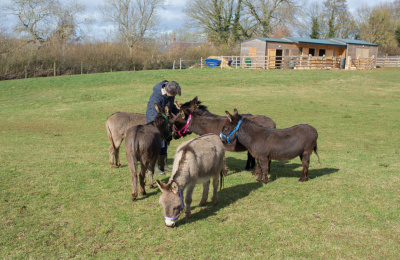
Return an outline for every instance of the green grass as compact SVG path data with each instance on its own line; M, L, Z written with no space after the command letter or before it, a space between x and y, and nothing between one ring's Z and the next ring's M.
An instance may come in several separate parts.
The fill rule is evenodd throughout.
M400 69L388 68L369 71L289 71L197 69L177 71L155 71L125 72L4 81L0 83L0 256L4 259L63 259L67 258L134 259L164 258L229 259L269 258L318 259L398 259L400 252L400 181L399 172L400 134ZM245 165L246 153L226 153L229 175L225 180L225 187L219 194L218 206L197 207L201 197L201 185L195 188L192 217L188 221L181 217L175 229L165 227L161 207L158 203L159 189L150 190L135 203L131 202L131 181L123 145L121 151L122 169L110 169L108 163L108 141L104 123L110 114L119 110L144 113L153 86L163 79L179 81L183 94L175 100L185 102L197 96L214 113L223 115L226 110L232 112L235 107L241 113L264 114L275 120L279 129L306 122L315 127L319 134L318 145L321 165L312 154L308 181L299 185L301 166L299 158L284 162L273 161L270 182L263 186L250 173L242 171ZM168 152L170 166L178 144L196 136L192 135L184 139L172 142ZM155 178L167 182L169 174Z

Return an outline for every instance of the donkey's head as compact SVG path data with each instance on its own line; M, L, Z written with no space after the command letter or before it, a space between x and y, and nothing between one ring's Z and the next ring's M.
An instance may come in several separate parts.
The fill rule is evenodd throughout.
M171 120L176 116L172 113L171 112L168 104L166 104L164 108L161 108L156 102L155 104L155 108L158 113L156 117L153 122L158 126L160 127L163 138L167 141L171 141L172 137L172 125Z
M192 133L187 129L190 122L192 113L198 108L198 105L202 102L200 101L199 101L197 96L192 100L183 104L179 104L177 100L175 103L180 112L172 119L173 129L173 137L174 139L178 139L187 135L188 134Z
M183 197L182 192L178 185L175 181L170 182L167 184L162 183L157 179L157 185L162 192L159 201L164 210L165 224L169 227L174 227L184 207Z
M238 112L236 108L234 109L234 113L232 116L228 111L224 111L227 115L228 120L226 120L222 128L222 130L220 134L220 138L223 143L226 144L232 143L236 141L237 139L237 133L239 130L240 125L242 121L242 117Z

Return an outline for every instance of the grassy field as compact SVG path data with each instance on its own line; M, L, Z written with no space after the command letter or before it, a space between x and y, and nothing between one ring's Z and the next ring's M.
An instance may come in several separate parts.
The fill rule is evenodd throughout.
M178 71L168 70L96 74L6 81L0 82L0 253L1 259L42 259L89 258L112 259L252 259L256 258L297 259L398 259L400 255L400 182L399 170L400 136L400 69L388 68L369 71L281 71L198 69ZM108 141L105 129L105 120L116 110L144 113L153 86L163 79L179 81L183 94L175 100L185 102L197 96L213 113L224 115L224 110L266 115L274 119L279 129L302 123L313 125L319 132L318 146L321 165L312 154L308 182L298 184L302 164L298 158L283 162L272 161L271 180L266 186L256 182L254 177L244 170L246 153L227 153L228 176L223 190L219 192L219 202L216 207L209 203L203 207L196 206L200 200L201 186L195 188L192 217L187 220L181 217L175 229L165 227L161 206L157 203L161 192L157 189L149 190L147 197L140 196L136 203L131 202L131 181L125 155L125 146L121 147L122 169L111 169L108 164ZM172 142L168 152L170 166L177 147L181 142L196 137L192 135ZM166 182L170 175L154 177Z

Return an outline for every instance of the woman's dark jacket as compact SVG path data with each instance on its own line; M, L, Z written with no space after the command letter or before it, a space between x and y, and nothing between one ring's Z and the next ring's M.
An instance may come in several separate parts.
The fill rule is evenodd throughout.
M169 97L165 94L166 95L162 95L161 90L164 84L165 84L169 81L164 80L153 87L153 92L151 96L147 105L146 116L146 122L148 123L153 121L157 115L158 113L155 108L154 103L156 103L162 108L164 108L166 104L168 104L172 113L177 114L180 110L175 106L174 102L175 98L174 96Z

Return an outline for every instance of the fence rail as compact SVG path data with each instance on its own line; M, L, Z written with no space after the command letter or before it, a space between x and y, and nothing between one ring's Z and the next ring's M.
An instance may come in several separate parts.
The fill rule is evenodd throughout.
M225 63L221 63L221 68L225 68L224 64L231 63L230 68L259 69L266 69L270 70L275 69L324 69L328 70L333 69L371 69L375 67L376 60L374 57L366 58L356 58L348 56L347 59L338 57L316 56L220 56L220 59L225 61Z
M376 66L383 67L400 67L400 56L387 56L383 57L377 57Z

